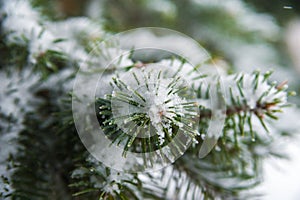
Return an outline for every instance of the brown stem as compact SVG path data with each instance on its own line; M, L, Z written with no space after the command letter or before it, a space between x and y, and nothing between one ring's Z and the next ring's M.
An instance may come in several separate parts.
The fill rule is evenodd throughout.
M227 107L226 112L226 116L230 116L241 113L242 112L251 112L255 114L257 116L261 118L263 118L264 112L262 111L268 111L272 107L276 105L276 103L265 103L263 104L257 103L255 108L253 108L251 109L248 105L244 105L234 106ZM204 109L200 111L200 120L203 119L207 119L212 117L212 111L208 109Z

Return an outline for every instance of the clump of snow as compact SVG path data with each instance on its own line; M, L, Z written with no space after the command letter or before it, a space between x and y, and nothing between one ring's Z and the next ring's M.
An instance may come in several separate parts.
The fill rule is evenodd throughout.
M83 47L83 39L91 40L91 41L95 40L99 40L104 37L104 33L100 25L93 22L89 19L85 17L78 17L74 18L71 18L64 20L56 22L46 22L45 25L48 31L59 38L56 39L63 39L63 41L56 44L55 45L74 60L85 62L89 58L87 53Z
M28 1L23 1L13 0L11 1L6 1L3 6L4 6L3 12L7 15L3 22L2 29L3 27L4 32L8 34L8 42L14 43L21 41L16 41L17 38L26 38L29 43L29 49L28 47L29 55L29 59L32 63L36 63L36 59L40 54L44 52L48 49L52 49L56 46L53 46L53 42L56 38L39 22L40 16L37 11L33 10Z

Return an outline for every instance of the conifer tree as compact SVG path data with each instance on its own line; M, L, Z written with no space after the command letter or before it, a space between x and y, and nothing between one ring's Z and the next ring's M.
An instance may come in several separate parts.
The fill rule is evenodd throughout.
M287 81L278 76L278 71L288 75L295 83L294 74L279 67L274 69L276 82L268 65L281 65L282 53L275 48L280 28L268 15L258 14L243 1L231 0L221 5L214 1L159 1L100 1L94 0L86 1L9 0L1 2L1 52L0 75L1 79L0 142L0 197L6 199L202 199L252 199L259 195L250 190L262 182L262 164L268 156L282 158L286 156L278 144L284 137L293 137L291 130L278 124L291 110L298 113L298 109L288 101L288 97L296 95L288 87ZM180 33L170 32L176 35L160 35L166 32L158 28L131 31L128 38L118 32L149 25L175 29L195 38L195 43L186 43ZM154 50L150 48L142 50L127 44L144 42L168 49ZM196 43L204 47L195 55L193 49ZM260 66L261 71L247 67L254 64ZM241 51L254 52L257 48L259 52L248 55ZM94 96L84 97L92 92Z

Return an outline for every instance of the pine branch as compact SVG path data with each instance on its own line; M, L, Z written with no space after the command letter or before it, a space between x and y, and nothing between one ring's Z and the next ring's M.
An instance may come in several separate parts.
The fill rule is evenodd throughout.
M67 65L78 66L88 58L86 63L94 69L86 73L102 73L108 77L113 76L110 87L114 89L114 93L95 99L97 117L101 128L114 145L124 146L124 158L127 152L145 153L160 149L168 145L180 131L193 142L185 154L173 164L171 172L166 169L158 177L153 173L146 174L147 178L134 174L119 173L90 158L79 139L73 122L70 101L65 102L68 108L62 108L56 101L64 90L58 92L51 89L39 91L37 96L42 97L42 103L37 106L34 113L28 113L24 120L24 129L17 140L19 147L18 152L10 157L14 172L12 180L3 178L3 182L12 185L14 190L11 196L17 199L96 199L140 199L147 198L156 199L193 198L220 199L245 198L243 192L257 185L261 180L261 163L267 155L282 157L281 152L275 151L273 138L262 134L262 127L267 133L271 122L278 119L277 114L286 106L287 88L286 83L278 84L269 84L270 73L261 74L257 73L224 77L224 92L223 97L227 106L225 124L222 134L213 151L202 160L197 157L200 147L205 139L209 122L212 117L213 109L208 103L210 96L210 88L216 85L209 74L198 74L196 69L185 71L190 66L184 61L177 58L168 59L154 63L143 63L132 58L133 52L127 57L122 57L108 69L98 68L105 65L119 50L116 44L110 44L104 48L94 48L93 42L103 39L101 34L94 36L89 35L93 23L85 18L59 22L41 21L41 15L28 4L20 1L22 8L15 12L15 7L11 10L5 10L4 20L1 24L3 28L0 50L5 59L1 63L1 69L15 67L21 70L29 67L44 80L59 74ZM234 16L230 15L228 23L233 25L229 31L239 37L246 34L248 39L252 41L252 33L241 31ZM174 3L183 6L179 8L180 24L190 28L183 16L184 12L197 3L183 3L178 1ZM176 148L172 154L183 153L184 145L181 141L176 141ZM196 7L208 13L215 12L217 5L210 7ZM174 70L150 70L161 64L169 66ZM221 10L212 24L219 24L220 20L216 19L229 15ZM31 25L26 27L11 26L10 20L16 20L17 24ZM181 80L182 76L192 83L191 89ZM138 9L134 9L134 13L139 13L145 4L141 3ZM210 43L223 48L223 43L218 44L219 39ZM72 32L64 38L55 37L66 32ZM152 10L140 19L150 19ZM91 49L96 51L95 55L87 56ZM141 131L144 127L151 128L147 133ZM16 13L25 11L25 18ZM33 0L34 5L38 6L40 0ZM84 19L88 21L88 25L83 26ZM105 60L97 61L98 55ZM207 86L204 81L213 82ZM122 107L131 108L126 112ZM75 29L79 26L85 31ZM200 106L200 115L196 112ZM51 114L58 111L56 117ZM161 183L161 177L167 182ZM68 31L63 28L68 27ZM145 137L140 137L143 133Z
M36 91L36 95L43 99L42 103L36 106L36 113L29 113L25 116L24 123L24 128L17 139L18 151L10 157L9 161L13 162L13 173L11 179L13 190L10 196L15 199L71 199L73 191L67 186L72 182L69 173L75 168L73 159L84 151L84 148L79 139L74 125L61 122L59 117L54 117L52 113L57 112L61 109L56 104L48 95L57 95L56 91L44 90ZM71 111L69 106L67 111Z
M290 106L287 102L287 96L295 94L292 92L287 93L287 81L280 84L272 83L268 82L271 72L266 72L265 74L261 74L257 70L251 74L246 74L232 75L224 78L223 81L225 94L223 94L227 106L226 111L226 116L224 134L228 130L234 130L235 134L244 135L245 131L250 132L253 141L255 140L255 136L253 128L254 118L255 116L267 133L269 131L266 122L279 119L276 115L277 113L281 113L285 107ZM200 115L200 121L206 121L207 119L212 117L212 112L210 108L204 107L202 105ZM208 99L209 86L204 88L201 83L197 90L198 98ZM205 133L206 129L202 129L201 133Z

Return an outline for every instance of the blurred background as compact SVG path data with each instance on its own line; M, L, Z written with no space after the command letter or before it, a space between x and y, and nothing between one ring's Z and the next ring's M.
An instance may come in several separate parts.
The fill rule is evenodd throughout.
M172 1L164 0L155 0L151 1L141 0L130 0L126 1L116 0L104 1L106 0L88 0L84 1L76 0L56 0L52 1L38 0L31 0L32 5L43 15L44 19L58 22L63 20L81 17L86 17L91 20L98 23L99 27L102 31L114 34L126 30L139 27L161 27L173 29L181 32L193 38L206 48L217 61L226 65L228 71L242 71L251 72L255 69L274 69L275 73L274 80L279 81L289 79L292 89L298 90L297 86L299 82L298 75L300 70L299 51L299 27L300 3L295 0L278 0L271 3L266 0L228 0L223 2L216 0L187 0L183 1L177 0Z
M34 19L50 28L56 37L73 37L67 32L71 30L84 29L83 33L79 31L76 37L89 32L88 27L83 25L88 22L97 26L100 32L106 34L113 34L133 28L144 27L161 27L173 29L192 37L208 50L216 64L220 66L229 73L248 72L258 69L263 71L274 70L272 79L280 82L287 81L290 89L300 94L300 1L296 0L176 0L54 0L29 0L33 7L40 13L42 17ZM285 131L293 136L281 142L286 149L279 149L287 152L289 159L285 160L271 158L264 164L265 182L255 190L266 195L261 198L267 200L282 199L295 200L300 199L300 139L299 135L300 113L296 108L300 102L300 98L297 96L289 99L296 106L289 109L278 126L280 130ZM70 21L75 18L81 18L83 23L70 25L71 29L65 25L61 25L60 22L66 20ZM11 58L5 48L1 47L1 65ZM11 28L14 22L3 21L2 24L5 30L18 29L18 24ZM69 54L73 54L74 59L83 55L69 48ZM5 8L1 17L5 20L5 15L9 12L9 8ZM33 55L32 62L40 62L39 58ZM24 11L16 6L16 13ZM1 104L5 105L5 99L2 95ZM7 141L2 138L2 146ZM92 34L88 37L100 37ZM5 86L0 86L2 91ZM1 153L5 155L3 148Z

